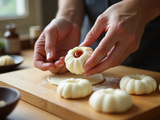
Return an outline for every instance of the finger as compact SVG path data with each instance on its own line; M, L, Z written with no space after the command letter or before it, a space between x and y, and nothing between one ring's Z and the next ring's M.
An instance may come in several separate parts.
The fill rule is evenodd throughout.
M59 60L55 61L54 66L55 64L55 68L54 69L50 69L51 72L55 74L56 73L65 73L67 70L65 67L64 57L60 57Z
M54 74L59 74L57 73L61 74L67 72L67 70L65 66L66 65L62 66L59 66L52 69L50 69L48 70Z
M56 43L58 36L58 32L56 27L54 25L51 31L51 29L46 30L45 33L45 40L46 38L45 45L45 49L47 57L47 60L50 61L54 58L56 51Z
M55 74L59 72L62 68L64 66L62 62L60 60L56 60L58 61L54 62L54 66L56 66L54 68L50 68L48 69L51 73Z
M84 66L85 71L87 71L94 67L95 66L107 55L110 50L116 43L119 39L120 38L117 38L115 29L113 28L115 27L111 27L106 34L104 38L103 38L98 46L92 54L91 56L86 62Z
M46 63L42 61L35 61L34 65L35 67L40 69L44 71L48 70L49 69L54 69L55 67L56 66L52 63Z
M125 45L123 44L121 44L117 43L110 52L109 55L105 58L98 64L92 69L85 73L86 76L88 76L92 75L96 73L100 73L103 72L103 71L115 66L119 65L127 58L130 53L128 50L129 49L124 49Z
M66 58L62 56L63 57L60 57L59 61L54 64L58 67L62 67L61 68L58 72L59 73L61 73L59 74L67 72L67 68L66 68L64 60Z
M65 66L63 67L62 68L58 73L63 74L61 73L66 73L67 72L67 68Z
M63 51L57 51L56 54L53 59L53 60L57 61L55 60L61 59L61 57L64 58L64 55L65 57L68 51L66 50ZM57 48L57 50L58 50L58 49ZM63 59L63 61L64 61L64 60Z
M97 39L103 31L107 31L108 29L106 23L107 23L107 19L102 15L100 15L97 19L95 23L91 29L86 36L84 40L80 45L81 46L91 46Z
M64 61L60 60L58 60L54 63L56 67L61 67L65 66L65 65Z
M59 74L67 72L67 69L65 65L65 61L64 63L64 67L63 65L62 69L57 73L61 73ZM65 57L60 57L60 60L64 61Z
M34 65L35 67L40 69L44 71L47 70L52 67L53 69L55 67L53 63L49 63L47 62L46 64L46 55L45 57L46 53L45 55L44 44L44 39L42 34L37 41L35 45L34 54Z
M45 61L45 58L46 56L44 48L45 40L43 35L41 35L38 39L35 44L34 51L34 60L36 61L40 60Z
M57 67L55 68L51 69L53 68L49 69L50 72L54 74L59 73L57 72L61 70L61 67Z

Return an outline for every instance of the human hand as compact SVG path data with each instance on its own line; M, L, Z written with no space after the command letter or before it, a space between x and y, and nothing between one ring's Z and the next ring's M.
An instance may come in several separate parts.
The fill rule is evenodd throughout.
M112 6L99 16L91 30L88 33L84 41L80 46L88 46L92 45L99 36L103 31L107 31L104 37L101 41L98 46L95 50L92 55L86 62L84 66L86 76L89 76L93 74L102 72L107 69L118 65L122 63L128 56L139 48L140 41L144 31L145 26L147 23L144 16L142 8L138 5L129 1L122 1Z
M34 66L44 71L49 70L53 73L63 73L67 71L66 66L65 68L64 56L67 54L68 50L74 47L79 45L80 37L80 28L75 24L68 20L64 18L57 18L53 20L52 20L50 24L46 27L38 39L35 45L34 54Z

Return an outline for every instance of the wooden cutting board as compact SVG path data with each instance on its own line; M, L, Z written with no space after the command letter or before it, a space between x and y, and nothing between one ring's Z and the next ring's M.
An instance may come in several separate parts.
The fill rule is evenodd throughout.
M35 68L28 68L30 69L26 69L8 73L1 74L0 77L0 85L3 86L8 86L16 88L20 90L21 94L21 99L34 105L42 109L58 116L65 119L74 120L85 120L89 119L96 120L103 120L110 119L108 120L130 119L148 119L155 118L159 116L160 116L160 93L157 86L157 90L151 94L147 95L135 96L137 95L131 95L133 102L133 106L127 111L123 113L115 114L100 113L91 108L89 104L88 103L89 96L84 98L78 99L66 99L62 98L57 95L56 90L57 86L52 85L47 83L46 77L52 73L48 72L41 71ZM94 90L96 90L102 88L119 88L119 82L121 77L125 75L138 73L139 74L144 74L149 75L156 79L156 80L159 86L160 82L160 73L158 72L154 72L138 69L127 67L122 66L118 66L110 69L102 73L105 78L104 82L94 86Z

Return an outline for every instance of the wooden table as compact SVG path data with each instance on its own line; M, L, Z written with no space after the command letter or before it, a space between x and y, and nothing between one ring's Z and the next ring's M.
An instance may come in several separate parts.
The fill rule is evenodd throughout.
M17 105L15 109L13 111L6 119L7 120L62 120L61 118L54 115L43 110L28 103L22 100L20 100ZM23 52L22 50L21 56L23 56L25 60L24 61L21 65L16 68L15 71L26 69L34 67L33 62L33 50L24 50ZM9 71L12 72L14 71ZM1 72L0 74L2 74Z
M62 119L54 115L47 112L32 105L28 103L23 101L24 100L20 100L18 104L11 114L7 117L7 120L62 120Z
M149 95L138 96L132 95L133 100L133 104L132 108L128 111L124 113L120 114L105 114L94 111L88 104L88 97L82 99L72 100L66 100L59 97L56 93L56 86L50 86L46 84L41 84L46 77L46 76L50 74L49 72L44 72L34 68L33 65L33 51L27 50L22 52L22 56L24 56L25 60L23 64L15 71L10 72L6 73L0 75L0 85L8 86L12 86L19 89L22 94L20 103L16 108L20 110L15 110L12 115L10 116L14 118L14 113L17 112L15 115L21 116L18 112L19 111L24 114L24 108L28 107L28 112L31 108L34 112L30 113L27 112L26 114L31 114L33 119L37 119L42 118L37 116L39 112L40 115L45 114L43 117L47 120L51 118L61 119L55 116L59 116L62 118L72 120L70 119L75 119L79 120L84 119L97 119L95 120L104 119L111 119L115 120L124 119L152 119L160 117L160 93L158 89L153 93ZM118 83L121 77L125 75L132 74L146 74L151 76L156 79L159 86L160 82L160 73L156 72L139 69L129 67L121 66L117 66L106 71L101 74L108 77L106 79L107 85L104 87L118 87Z

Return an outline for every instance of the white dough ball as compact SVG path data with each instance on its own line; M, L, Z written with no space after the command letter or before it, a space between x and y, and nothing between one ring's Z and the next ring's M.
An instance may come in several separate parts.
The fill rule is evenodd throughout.
M83 65L84 67L84 64L91 55L93 53L93 49L89 47L76 47L68 51L67 55L65 57L66 68L72 73L79 74L83 74L85 71Z
M15 64L13 58L12 57L8 55L3 55L5 56L1 56L0 59L0 65L8 65Z
M85 97L91 94L93 90L92 85L88 80L79 78L75 79L74 78L70 78L70 79L65 80L61 82L60 83L57 88L57 92L61 97L68 98L80 98Z
M108 113L116 113L123 112L129 109L132 105L132 100L129 94L123 90L117 89L107 88L109 89L100 89L94 92L89 99L89 103L91 106L93 108L98 111Z
M148 94L156 90L157 84L155 80L155 79L152 78L152 77L141 74L134 74L130 75L127 75L123 77L120 81L120 87L123 91L124 90L130 94L142 95L143 94Z

